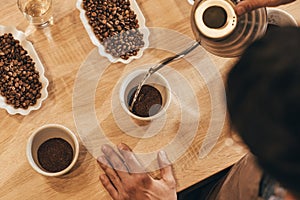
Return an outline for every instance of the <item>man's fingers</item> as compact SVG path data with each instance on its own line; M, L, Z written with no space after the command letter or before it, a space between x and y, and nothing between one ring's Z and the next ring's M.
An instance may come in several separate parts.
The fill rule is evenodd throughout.
M128 173L128 171L126 165L125 165L123 160L115 151L110 145L103 145L102 147L102 151L105 155L106 158L115 170L116 172L122 180L122 177L126 179L126 176L130 175Z
M123 156L124 160L125 161L130 173L145 173L145 170L137 159L135 155L130 148L130 147L125 144L121 143L118 145L118 149L120 153Z
M175 180L172 167L170 162L168 158L167 157L166 153L164 151L160 151L158 154L158 161L160 168L161 175L162 179L171 184L175 184Z
M235 8L236 14L239 15L239 16L251 11L257 8L266 6L266 5L268 1L264 0L246 0L239 2Z
M110 181L115 187L117 189L123 186L122 185L122 184L119 177L116 172L110 165L109 163L104 156L100 156L100 158L99 156L97 160L98 162L98 163L105 173L110 180Z
M103 174L99 176L99 178L101 182L104 187L108 192L114 200L118 199L119 194L118 193L118 192L115 187L114 187L110 181L110 180L106 174Z
M273 7L285 4L290 3L296 0L245 0L240 2L236 5L235 10L236 14L240 16L255 9L263 7Z
M147 188L151 185L152 179L146 172L146 171L137 159L135 155L130 148L130 147L123 143L122 143L118 145L118 146L119 151L122 155L123 156L127 166L128 167L130 172L132 175L131 177L137 181L140 186Z

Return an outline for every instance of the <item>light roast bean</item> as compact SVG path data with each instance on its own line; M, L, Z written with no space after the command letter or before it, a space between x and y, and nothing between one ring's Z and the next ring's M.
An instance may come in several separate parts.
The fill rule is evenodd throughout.
M131 56L135 56L140 49L144 46L143 35L138 29L139 27L137 17L133 10L131 10L129 0L83 0L83 7L86 11L86 15L93 30L96 36L104 47L106 52L110 54L115 57L119 57L126 60Z

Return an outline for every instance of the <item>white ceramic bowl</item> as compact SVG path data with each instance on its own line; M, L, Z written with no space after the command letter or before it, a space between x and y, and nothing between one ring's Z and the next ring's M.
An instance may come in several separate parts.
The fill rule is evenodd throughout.
M43 175L48 176L59 176L64 174L70 171L71 169L75 164L78 158L79 152L79 143L76 136L75 135L72 131L65 127L61 125L55 124L49 124L41 127L34 131L33 133L28 140L26 154L27 154L27 158L30 164L34 170ZM49 172L42 168L38 161L38 159L37 152L40 145L46 141L52 138L59 138L63 139L68 142L71 146L73 150L73 158L71 163L68 167L61 171L57 172Z
M278 8L267 8L267 20L269 24L271 24L279 26L297 26L297 22L293 16L289 13L285 11Z
M144 84L150 85L158 89L162 97L162 107L158 113L152 116L148 117L141 117L136 115L131 112L130 111L128 107L128 97L130 92L134 87L138 86L140 82L143 78L147 72L147 70L137 70L128 74L122 81L119 94L120 102L122 107L128 115L129 115L135 119L143 121L150 121L159 117L166 112L171 100L171 93L170 86L168 82L160 73L156 72L151 75Z

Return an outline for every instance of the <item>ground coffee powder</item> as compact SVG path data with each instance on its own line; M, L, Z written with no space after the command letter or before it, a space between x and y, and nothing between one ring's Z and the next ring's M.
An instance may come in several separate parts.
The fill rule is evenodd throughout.
M38 160L41 166L46 170L50 172L58 172L63 170L68 167L71 163L73 158L73 150L71 146L68 142L61 138L51 138L40 145L38 149Z
M162 104L162 97L159 91L159 90L152 86L148 85L143 85L136 101L134 104L132 109L132 113L138 116L143 117L147 117L152 116L158 113L161 108ZM135 87L132 92L129 93L129 105L131 105L136 89Z

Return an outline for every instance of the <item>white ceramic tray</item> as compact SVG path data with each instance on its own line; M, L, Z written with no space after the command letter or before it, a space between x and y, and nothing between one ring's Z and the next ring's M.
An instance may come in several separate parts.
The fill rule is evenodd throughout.
M279 26L298 26L297 23L296 19L289 13L283 10L278 8L268 7L266 8L267 12L268 23L273 24Z
M24 109L20 108L16 109L11 105L8 105L4 97L0 95L0 108L5 108L8 113L12 115L16 114L27 115L33 110L37 110L41 107L42 103L48 96L47 88L49 84L49 82L45 76L44 73L44 68L33 46L31 42L27 41L24 33L18 30L14 27L0 26L0 35L2 35L5 33L11 33L15 39L19 40L22 47L26 50L27 50L28 54L33 60L35 63L35 67L38 72L39 70L39 76L40 76L39 80L42 84L41 94L41 98L37 99L37 101L35 105L31 106L28 107L28 109Z
M98 49L99 54L109 59L109 61L113 63L120 62L121 62L125 64L131 63L130 62L135 59L139 59L143 54L143 52L149 45L149 34L150 34L149 30L146 26L145 23L145 19L138 5L135 0L129 0L131 9L134 11L137 16L138 21L139 25L139 30L143 35L144 47L142 48L138 51L136 56L132 56L127 59L127 60L119 58L114 57L110 54L106 53L104 48L103 46L97 38L93 31L92 27L89 25L88 20L85 13L86 13L82 5L83 0L78 0L76 6L77 8L80 12L80 18L92 42Z
M192 5L194 4L194 0L188 0L188 3Z

